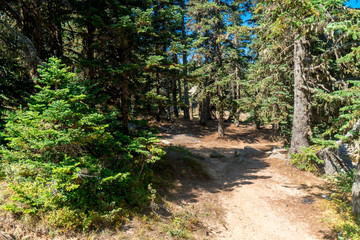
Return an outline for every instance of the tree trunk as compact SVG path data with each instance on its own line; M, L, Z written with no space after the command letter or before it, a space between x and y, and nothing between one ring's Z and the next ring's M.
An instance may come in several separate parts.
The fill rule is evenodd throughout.
M126 75L122 77L121 85L122 85L121 104L122 112L123 130L124 135L129 133L128 125L129 123L129 116L128 105L129 93L128 80L126 76Z
M86 61L87 62L93 63L94 59L94 54L95 54L93 46L94 42L94 37L96 29L94 25L90 22L86 22L86 26L87 32L84 36L83 43L83 50ZM87 64L84 66L86 70L86 74L89 79L93 81L95 78L96 80L95 72L95 68L93 64Z
M174 114L176 118L179 118L179 114L177 100L177 87L176 80L173 80L172 83L172 94L173 102Z
M178 86L179 100L182 104L183 101L182 90L181 80L179 78L178 82ZM182 105L181 108L182 109L183 109Z
M151 108L151 103L149 99L147 97L146 100L146 109L148 116L151 116L152 115ZM147 79L146 84L146 92L150 92L151 90L151 88L149 79Z
M221 106L219 108L218 125L218 134L220 137L224 137L225 136L224 123L224 109L221 103Z
M193 118L193 109L194 111L193 107L193 103L191 102L190 101L190 106L188 107L190 107L189 111L190 115L190 120L193 120L194 116Z
M206 125L207 119L207 113L206 115L207 109L206 98L203 98L203 99L199 105L199 119L200 117L199 121L200 125Z
M171 80L172 96L173 108L174 114L176 118L179 118L178 104L177 97L177 80L178 79L174 78ZM177 54L174 54L173 59L174 63L178 64L178 58Z
M209 96L205 96L207 97L204 97L199 108L200 122L201 125L206 125L206 122L209 120L211 120L210 105L210 100Z
M165 81L165 88L166 92L165 94L166 98L170 100L171 85L170 81ZM170 121L172 116L171 111L171 104L167 103L166 106L166 117L167 121Z
M189 120L190 119L189 106L189 99L188 84L186 80L184 80L184 104L185 102L184 111L184 118L185 120ZM185 0L183 0L181 3L181 7L183 8L184 12L183 16L182 17L182 38L186 43L186 36L185 17L185 9L186 7ZM183 53L183 58L184 72L184 76L188 75L187 74L187 53L186 48Z
M185 120L189 120L190 118L190 114L189 110L190 106L189 95L188 88L188 84L185 80L184 83L184 99L185 103L184 112L184 118Z
M156 121L159 122L161 121L161 114L163 111L163 106L161 102L159 100L158 107L156 115ZM160 82L158 74L156 74L156 91L157 95L160 95Z
M360 215L360 162L358 162L357 167L357 169L355 178L354 182L352 186L352 209L355 214Z
M311 125L311 106L310 93L308 90L306 85L305 66L306 51L304 39L302 38L295 41L294 52L294 111L292 132L291 145L289 153L293 154L301 152L301 146L306 148L310 146Z
M238 127L239 127L240 123L239 119L240 117L240 109L238 108L235 112L234 119L235 117L234 122L235 126Z

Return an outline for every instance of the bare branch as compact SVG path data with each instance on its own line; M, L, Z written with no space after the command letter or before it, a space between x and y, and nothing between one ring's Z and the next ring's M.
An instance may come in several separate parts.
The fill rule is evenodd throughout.
M10 11L11 16L17 20L18 22L22 22L23 20L23 19L19 13L19 12L14 9L7 1L1 0L0 1L0 9L3 9L8 11L9 13Z
M328 18L331 19L332 22L336 22L335 21L334 19L324 6L322 4L318 5L323 8L325 11Z
M14 38L18 37L18 39L25 47L23 50L27 53L28 57L30 60L32 65L35 66L42 63L41 59L38 57L36 48L35 47L32 41L26 36L22 34L14 28L9 25L9 24L2 20L0 20L0 23L4 25L10 32L14 37Z

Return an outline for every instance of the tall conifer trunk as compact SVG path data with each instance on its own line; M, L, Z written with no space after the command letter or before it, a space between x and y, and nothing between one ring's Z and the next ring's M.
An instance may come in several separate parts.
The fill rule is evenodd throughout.
M189 106L190 105L189 100L188 84L186 80L184 80L184 101L185 105L184 110L184 118L185 120L189 120L190 119ZM185 18L185 12L184 12L182 16L182 27L181 25L182 31L182 38L185 43L186 41L186 37ZM187 52L185 49L183 53L183 58L184 72L183 72L186 77L187 73ZM185 11L186 5L185 4L185 0L184 0L181 2L181 6L184 11Z
M307 89L306 84L305 63L306 57L306 50L305 41L303 37L295 41L294 50L294 111L293 120L292 135L291 142L290 153L293 154L301 152L301 147L309 147L310 143L311 125L311 110L310 93Z
M359 217L360 213L360 162L358 162L357 167L355 178L354 182L352 186L352 209L354 213L356 213Z
M225 136L224 121L224 108L222 100L222 90L221 86L218 86L218 94L220 98L218 109L219 113L218 118L218 135L221 137Z

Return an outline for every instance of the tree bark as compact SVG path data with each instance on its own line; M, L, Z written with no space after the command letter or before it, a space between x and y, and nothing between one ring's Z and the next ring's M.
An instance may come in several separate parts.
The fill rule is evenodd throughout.
M188 84L185 80L184 83L184 101L185 105L184 110L184 118L185 120L189 120L190 118L190 112L189 110L190 106L189 95L188 88Z
M176 118L179 118L178 104L177 99L177 84L176 84L177 82L175 78L173 81L172 79L172 98L173 102L174 114Z
M158 107L156 115L156 121L159 122L161 121L161 114L163 111L163 106L161 102L159 100ZM156 75L156 91L157 95L160 95L160 81L158 73Z
M210 100L209 96L205 96L202 101L199 108L200 122L201 125L206 125L206 122L209 120L211 120L210 105Z
M189 111L190 115L190 120L193 120L194 116L193 115L194 108L193 110L193 104L194 103L190 102L190 106L188 107L190 107Z
M188 84L186 80L184 78L184 104L185 102L184 111L184 118L185 120L189 120L190 119L189 106L189 99ZM185 17L185 10L184 13L182 17L182 39L185 43L186 41L186 36ZM186 48L183 53L183 56L184 76L188 75L187 74L187 53ZM181 3L181 7L182 7L184 11L186 7L185 0L183 0Z
M200 125L206 125L207 119L207 113L206 115L207 109L206 98L203 98L200 104L199 105L199 119L200 117L199 121Z
M121 97L121 108L122 114L123 128L123 132L124 134L128 134L129 132L128 126L129 122L129 113L128 109L129 103L128 102L129 97L129 93L128 80L126 75L124 76L122 76L121 81L122 92Z
M356 174L354 182L352 186L352 211L358 215L360 215L360 162L358 162L357 167Z
M292 132L291 145L289 153L292 154L301 153L301 146L306 148L310 146L311 125L311 107L310 92L307 88L306 83L305 67L306 53L305 40L302 38L295 41L294 48L294 110Z
M224 137L225 136L224 121L224 109L221 103L221 106L219 108L218 125L218 134L220 137Z

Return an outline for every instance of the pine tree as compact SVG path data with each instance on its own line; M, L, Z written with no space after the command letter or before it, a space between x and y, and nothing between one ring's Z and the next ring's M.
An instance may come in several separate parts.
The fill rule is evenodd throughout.
M200 91L199 95L200 107L200 123L205 124L209 114L210 105L216 108L218 124L218 132L219 136L224 136L224 113L226 109L230 107L227 98L230 92L231 79L227 77L227 70L231 64L236 64L237 58L229 57L233 48L233 54L238 54L236 47L241 47L231 41L236 33L235 29L241 24L241 19L237 16L239 8L238 2L234 2L216 1L212 2L195 0L197 1L189 1L189 10L188 8L190 30L197 37L193 45L195 49L194 61L197 68L194 74L201 76L201 80L199 86ZM226 23L226 17L232 20Z
M265 30L261 33L266 43L267 48L279 49L280 54L290 53L289 48L293 48L293 53L294 101L294 108L292 134L290 153L296 153L301 152L301 147L309 147L312 133L312 97L314 89L320 84L327 83L336 77L338 73L332 66L332 60L336 57L333 50L335 44L335 40L325 33L326 23L331 22L337 13L343 10L341 1L326 1L321 4L316 1L292 1L285 4L279 1L261 1L258 6L257 12L262 12L261 17L261 27ZM289 43L284 46L284 42ZM287 67L291 65L285 63ZM275 67L275 73L278 71Z

